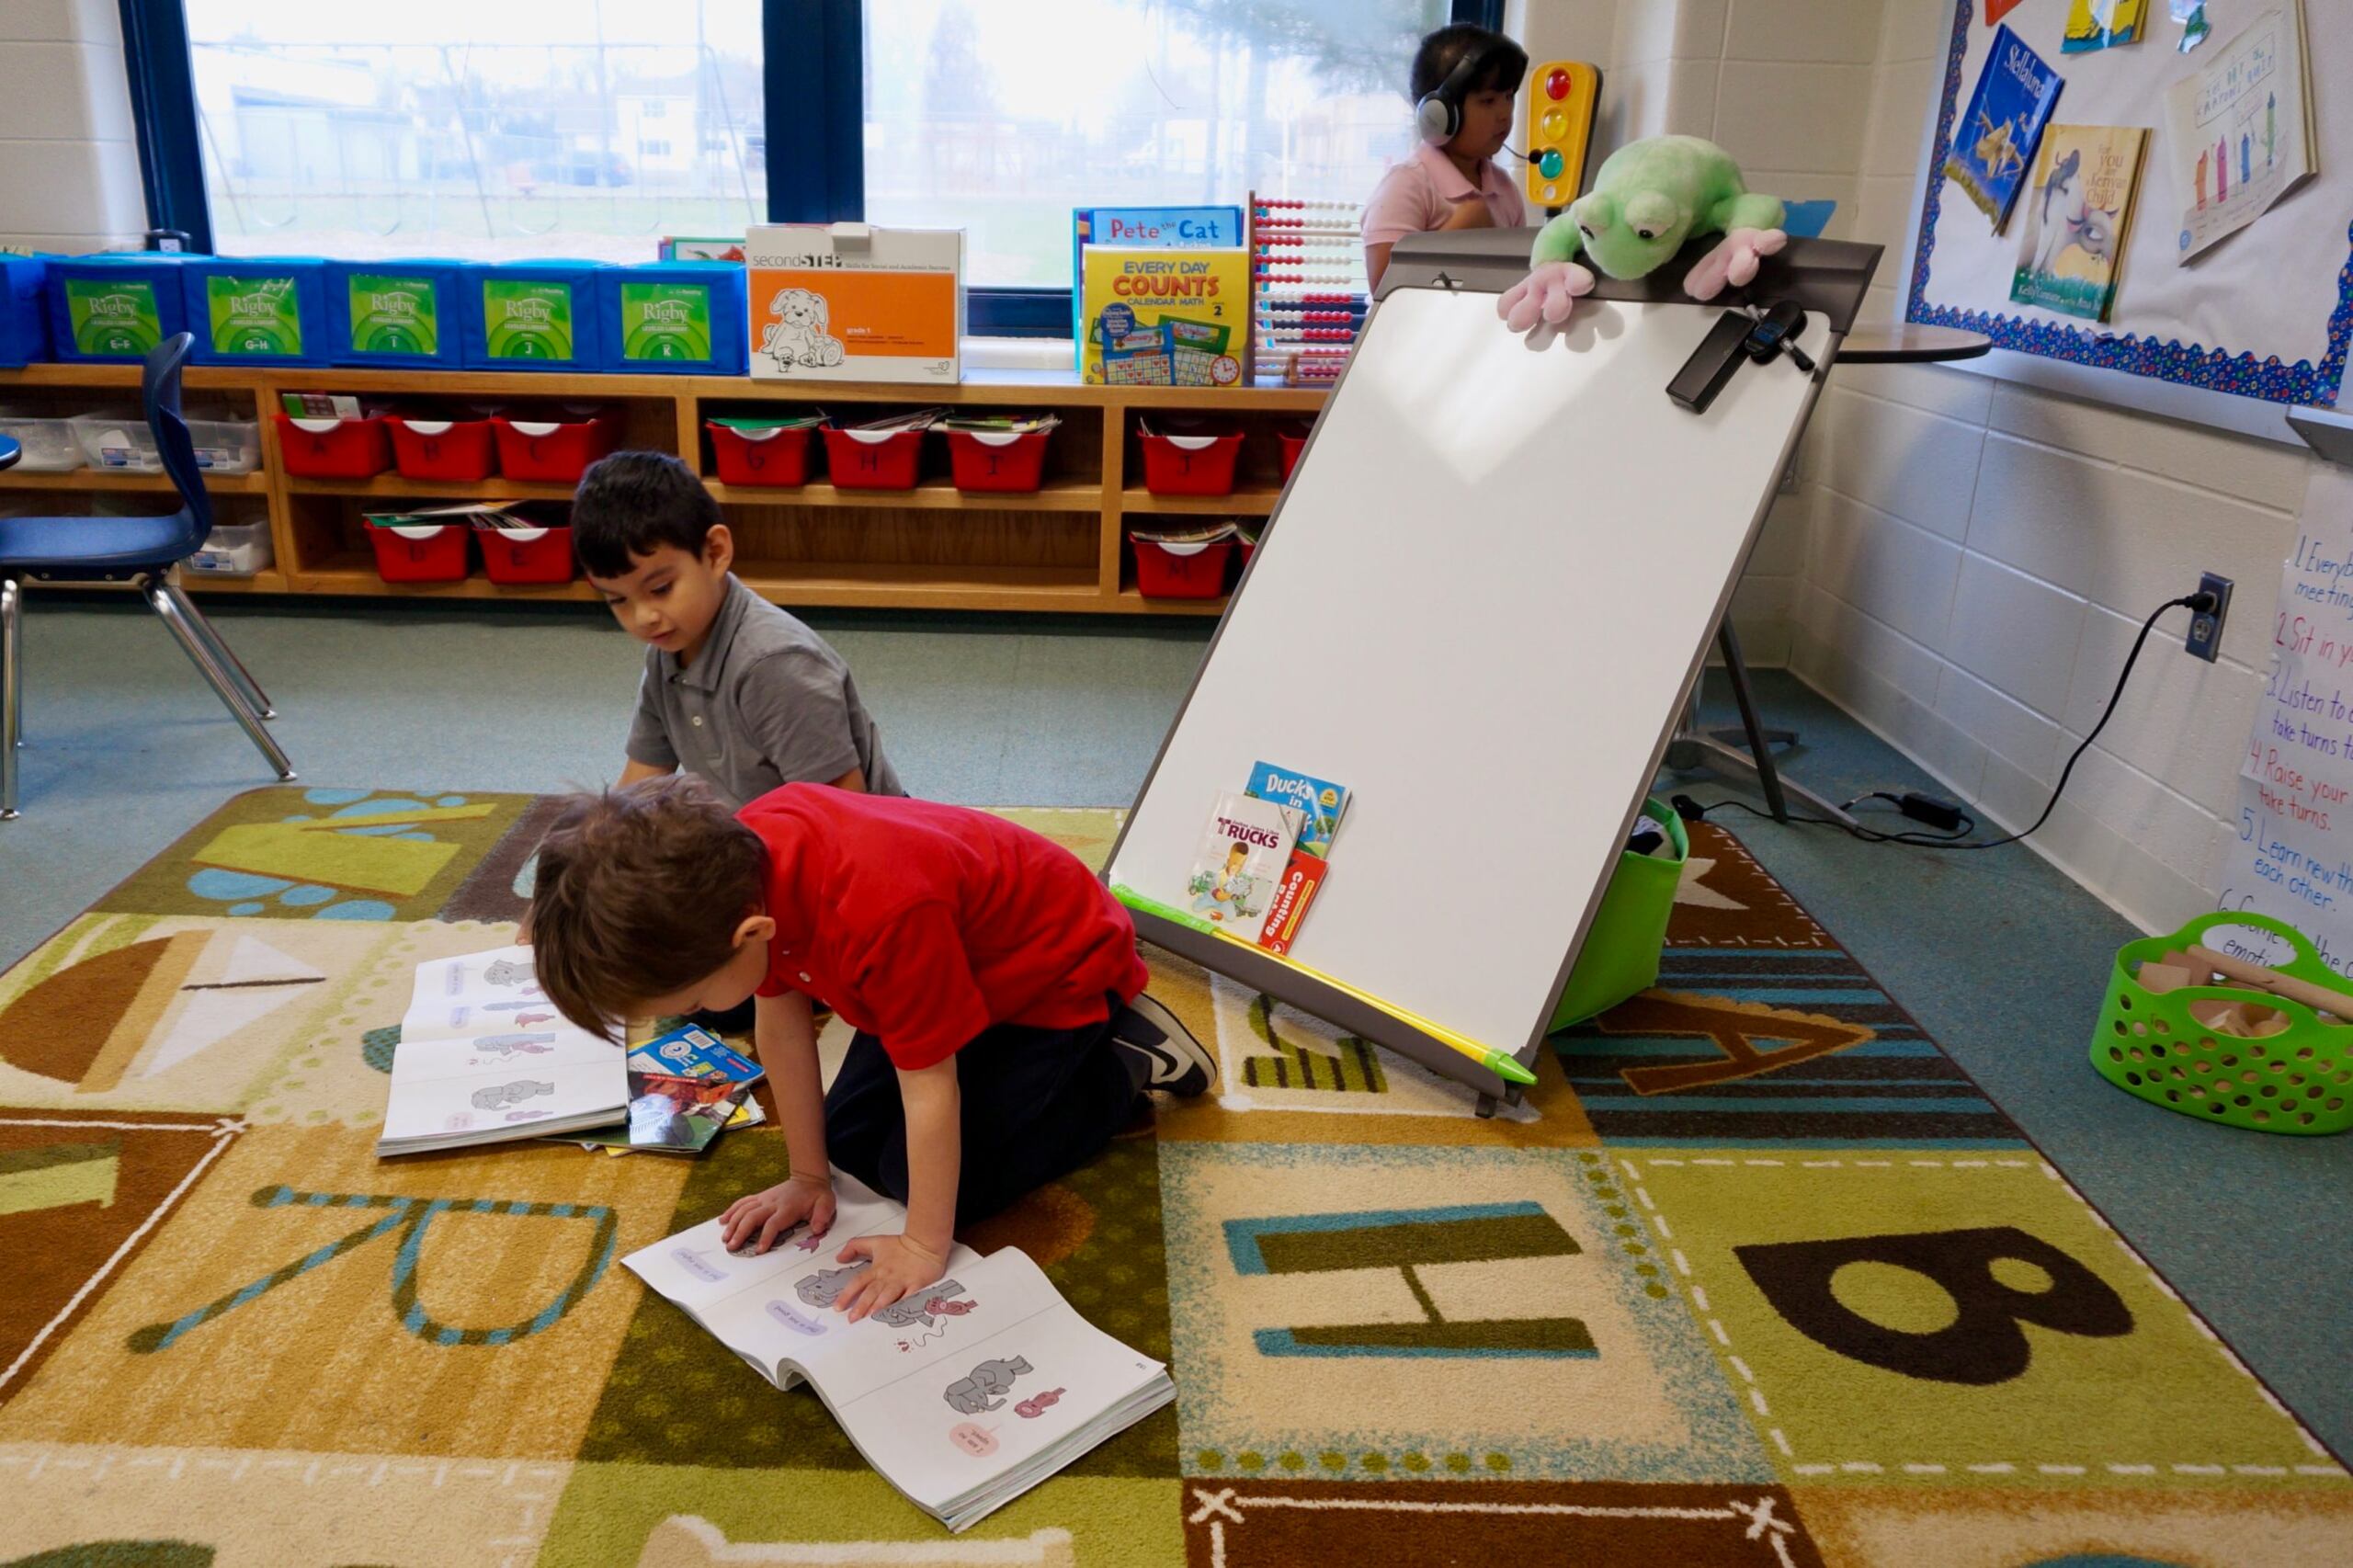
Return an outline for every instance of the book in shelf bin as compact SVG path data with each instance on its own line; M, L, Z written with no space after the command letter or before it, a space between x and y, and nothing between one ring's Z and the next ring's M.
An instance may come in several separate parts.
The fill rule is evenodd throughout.
M1991 220L1994 233L2003 230L2018 193L2035 157L2044 127L2064 85L2063 78L2004 25L1996 30L1943 170Z
M537 983L531 948L517 946L420 963L393 1058L385 1116L376 1147L379 1157L576 1132L621 1121L627 1114L630 1090L622 1049L564 1020Z
M2025 213L2010 297L2014 301L2094 321L2108 321L2118 287L2120 265L2131 220L2148 133L2146 128L2052 124L2045 131L2031 187L2021 199Z
M1165 1366L1100 1332L1065 1301L1031 1258L1011 1247L983 1257L961 1244L950 1249L941 1280L854 1324L833 1305L866 1262L836 1263L841 1243L854 1236L902 1232L905 1210L836 1170L837 1216L824 1239L790 1232L759 1256L729 1253L716 1218L625 1256L622 1263L782 1391L806 1381L867 1461L905 1497L952 1530L960 1532L1176 1397Z

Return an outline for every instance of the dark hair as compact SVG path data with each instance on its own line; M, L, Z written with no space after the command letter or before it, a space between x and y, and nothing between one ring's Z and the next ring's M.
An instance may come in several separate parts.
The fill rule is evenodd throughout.
M767 856L761 839L730 812L705 782L680 773L642 781L624 789L569 796L539 846L535 882L526 928L536 957L536 976L551 1003L572 1023L608 1040L631 1005L688 987L720 971L735 953L735 928L763 903Z
M668 544L699 554L711 528L723 521L719 506L699 478L676 456L654 451L618 451L587 469L575 492L571 515L574 547L582 569L591 576L620 577L631 571L634 558Z
M1498 89L1517 91L1529 68L1529 56L1518 43L1506 36L1470 23L1452 23L1426 35L1419 45L1412 65L1409 97L1416 103L1437 90L1462 59L1483 49L1488 51L1484 64L1464 89L1464 94Z

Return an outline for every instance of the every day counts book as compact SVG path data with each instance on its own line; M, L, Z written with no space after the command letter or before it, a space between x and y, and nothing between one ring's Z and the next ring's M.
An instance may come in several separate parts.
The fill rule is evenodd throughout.
M629 1256L623 1264L687 1312L781 1390L807 1381L870 1464L913 1502L953 1530L961 1530L1175 1398L1165 1366L1102 1334L1065 1302L1032 1259L1010 1247L983 1258L960 1244L949 1251L944 1278L914 1296L852 1324L833 1303L867 1263L835 1264L842 1244L859 1235L902 1232L905 1210L835 1170L836 1221L824 1238L790 1233L761 1256L730 1254L716 1218Z

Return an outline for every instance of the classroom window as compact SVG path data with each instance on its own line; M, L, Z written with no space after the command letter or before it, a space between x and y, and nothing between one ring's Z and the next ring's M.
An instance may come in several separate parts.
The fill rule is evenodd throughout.
M311 0L185 0L195 115L214 248L222 254L435 255L494 258L560 256L619 261L650 260L663 234L739 234L767 212L761 0L402 0L394 6L335 6ZM662 121L664 135L641 135L645 121Z
M1239 204L1247 193L1361 201L1389 165L1413 149L1405 79L1416 40L1459 10L1447 0L865 0L864 216L874 222L964 229L970 281L977 288L1070 287L1070 210L1080 205Z

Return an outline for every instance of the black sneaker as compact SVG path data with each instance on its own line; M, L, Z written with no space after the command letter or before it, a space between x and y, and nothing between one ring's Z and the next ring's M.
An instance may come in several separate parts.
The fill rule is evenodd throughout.
M1141 1087L1188 1098L1202 1095L1213 1086L1216 1077L1216 1059L1164 1005L1146 994L1141 994L1114 1019L1113 1042L1145 1065Z

